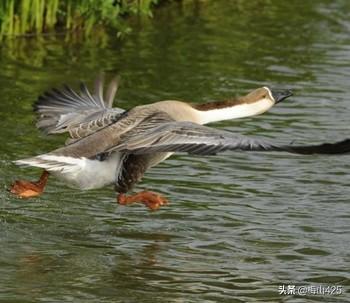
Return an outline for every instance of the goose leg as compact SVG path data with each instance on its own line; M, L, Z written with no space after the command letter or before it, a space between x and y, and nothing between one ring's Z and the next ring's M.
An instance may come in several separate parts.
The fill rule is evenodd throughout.
M33 197L38 196L43 192L44 188L46 185L49 174L48 172L44 170L39 180L35 182L32 182L24 180L18 180L13 183L9 189L10 192L16 195L21 198L29 198Z
M157 210L160 206L168 204L168 200L157 193L150 191L143 191L141 192L127 196L126 194L122 193L119 194L117 198L117 202L121 205L128 205L134 203L142 203L146 205L150 210Z

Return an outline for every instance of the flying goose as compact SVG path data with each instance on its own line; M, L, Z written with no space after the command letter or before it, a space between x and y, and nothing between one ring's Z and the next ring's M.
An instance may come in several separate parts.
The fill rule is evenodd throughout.
M143 176L147 169L163 161L175 152L184 152L194 155L212 155L229 150L250 151L270 151L300 154L341 154L350 152L350 139L331 144L307 145L276 144L265 139L253 138L235 133L211 128L203 125L208 123L257 115L269 110L272 106L292 95L290 90L276 91L266 87L259 88L242 97L203 104L193 104L172 100L162 101L150 104L137 106L128 110L111 106L118 87L117 79L112 80L104 97L103 90L103 76L96 78L94 93L90 93L85 84L81 84L79 94L66 85L61 89L53 89L40 96L34 105L34 110L38 116L37 127L48 134L68 133L69 137L65 146L44 154L29 158L15 161L16 164L38 167L44 169L40 178L37 182L15 181L9 190L20 197L27 198L40 195L43 191L50 173L61 179L70 186L79 188L83 190L99 188L113 183L117 194L117 203L124 205L139 202L154 210L167 203L166 199L155 192L145 191L130 195L126 195Z

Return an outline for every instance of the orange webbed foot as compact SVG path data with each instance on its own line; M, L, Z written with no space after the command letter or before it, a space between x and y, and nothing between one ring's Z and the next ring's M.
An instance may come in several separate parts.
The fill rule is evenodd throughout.
M34 197L39 195L43 192L42 191L35 183L36 182L31 182L23 180L16 180L11 186L9 190L11 193L16 195L21 198L27 198Z
M127 196L124 194L119 194L117 200L118 203L122 205L126 205L139 202L139 203L143 203L145 205L151 210L156 210L160 208L162 206L168 204L168 200L159 194L151 191L143 191L141 192L133 195Z
M38 182L32 182L24 180L18 180L16 181L10 186L9 191L17 196L21 198L28 198L35 197L41 195L47 182L48 177L49 173L45 171L44 171L40 178Z

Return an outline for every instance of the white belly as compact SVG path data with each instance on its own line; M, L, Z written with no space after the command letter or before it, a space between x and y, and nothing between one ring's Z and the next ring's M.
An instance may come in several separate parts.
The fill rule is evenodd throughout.
M52 154L45 154L37 156L33 158L19 160L15 162L20 165L28 165L42 168L48 171L53 175L65 182L68 186L83 189L83 190L100 188L113 183L117 182L121 169L124 155L120 153L116 152L109 156L106 160L102 161L88 159L83 157L81 158L77 158ZM168 153L157 153L150 158L149 167L153 166L164 160L174 153L170 152Z
M59 171L55 170L51 170L51 173L58 178L64 181L68 186L73 187L77 187L84 190L91 189L95 189L100 188L115 182L119 173L120 167L122 162L120 153L114 153L107 159L103 161L91 160L86 158L74 159L77 163L76 165L68 167ZM64 159L56 159L61 161Z

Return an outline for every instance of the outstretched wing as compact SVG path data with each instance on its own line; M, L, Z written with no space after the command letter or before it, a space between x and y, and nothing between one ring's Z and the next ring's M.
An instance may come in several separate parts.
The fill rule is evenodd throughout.
M299 154L341 154L350 152L350 139L335 143L325 143L317 145L307 145L303 146L293 145L276 144L263 139L253 138L232 133L227 131L219 130L189 122L168 122L153 128L139 135L132 134L132 136L128 133L121 137L120 143L111 150L126 152L136 154L146 154L160 152L186 152L192 154L205 155L209 155L230 150L253 151L281 151Z
M40 96L34 106L34 111L38 113L38 118L37 127L46 133L51 134L69 132L71 138L78 139L88 135L116 121L124 111L122 108L112 108L112 104L118 87L118 83L117 79L113 79L108 86L107 92L104 99L103 92L103 76L101 75L95 80L95 89L93 94L91 94L85 84L81 82L80 93L76 92L66 85L61 89L53 89Z
M135 155L150 155L165 152L184 152L201 155L210 155L229 150L254 151L280 151L299 154L337 154L350 153L350 139L331 144L327 143L316 145L288 145L272 143L267 140L248 137L221 130L219 130L189 122L174 122L165 112L144 110L141 115L140 112L131 110L122 118L116 122L74 143L55 150L47 154L40 155L33 158L18 160L16 164L40 167L50 171L63 169L78 165L75 159L96 158L100 155L110 154L115 151Z

